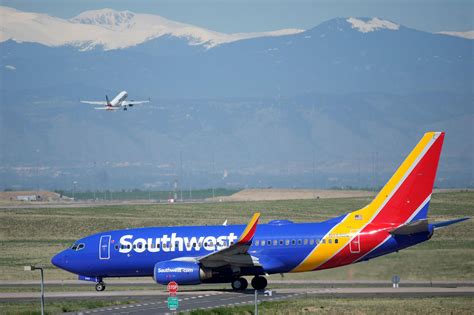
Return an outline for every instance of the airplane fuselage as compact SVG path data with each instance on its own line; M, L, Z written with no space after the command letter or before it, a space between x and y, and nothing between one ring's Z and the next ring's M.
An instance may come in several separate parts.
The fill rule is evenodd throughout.
M110 106L115 107L119 107L123 106L123 102L127 99L128 95L126 91L122 91L110 101Z
M53 259L53 263L70 272L89 277L115 277L152 276L156 262L174 260L183 257L203 256L232 245L244 229L246 225L229 225L227 226L207 226L155 227L112 231L93 235L77 241L75 245L85 244L81 250L67 249ZM429 239L433 229L416 237L394 237L388 232L393 227L389 225L374 226L362 233L332 234L331 230L344 219L347 215L319 223L293 223L289 221L276 221L270 224L259 224L248 253L257 259L257 266L242 267L239 275L247 275L295 272L332 268L369 259L396 251ZM312 265L306 268L297 268L317 250L319 259L322 263L317 266ZM343 248L347 248L347 254L328 264L331 258Z

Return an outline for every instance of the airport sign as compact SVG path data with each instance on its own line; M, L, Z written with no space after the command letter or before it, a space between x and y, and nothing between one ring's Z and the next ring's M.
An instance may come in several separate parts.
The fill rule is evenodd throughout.
M168 297L168 307L170 310L174 310L178 309L179 305L179 301L177 296L176 298L175 296L173 297Z
M170 281L172 282L169 282L167 286L167 290L169 291L170 296L176 296L178 289L178 284L174 281Z

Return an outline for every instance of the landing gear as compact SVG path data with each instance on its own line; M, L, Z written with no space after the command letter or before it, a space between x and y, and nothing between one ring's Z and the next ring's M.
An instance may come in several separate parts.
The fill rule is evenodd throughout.
M251 283L252 287L257 290L262 290L266 288L267 284L267 279L264 277L260 276L256 276L252 279Z
M123 110L126 111L127 111L127 107L124 107Z
M100 282L96 283L95 287L96 291L100 292L105 290L106 287L104 282Z
M248 286L248 282L245 278L241 277L232 281L231 285L233 289L234 290L238 291L242 291L246 289Z

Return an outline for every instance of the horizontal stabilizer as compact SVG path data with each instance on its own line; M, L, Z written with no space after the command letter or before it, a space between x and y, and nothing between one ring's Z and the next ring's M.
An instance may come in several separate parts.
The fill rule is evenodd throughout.
M467 220L471 218L467 217L464 217L466 218L463 218L452 220L441 222L433 223L432 226L436 229L451 225L452 224L458 223Z
M401 226L390 231L390 234L395 235L411 235L423 232L425 232L429 231L429 228L427 219L421 219L423 220L419 220L405 224Z

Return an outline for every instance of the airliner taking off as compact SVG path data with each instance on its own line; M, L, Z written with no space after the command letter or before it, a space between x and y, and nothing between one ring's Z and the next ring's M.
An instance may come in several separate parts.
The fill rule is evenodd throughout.
M129 106L130 107L136 105L150 102L150 100L140 101L125 101L128 96L128 95L126 91L122 91L110 101L107 95L105 96L106 100L107 101L79 101L82 103L96 105L104 105L100 107L95 107L95 109L100 110L107 110L111 111L120 109L127 110Z
M468 219L464 218L429 224L427 217L436 172L444 138L444 132L430 132L425 135L374 199L364 208L323 222L311 223L296 223L286 220L276 220L263 224L258 224L260 213L255 213L247 225L152 227L110 231L96 234L80 239L69 248L52 257L52 263L58 267L78 275L79 279L96 282L96 291L105 290L104 279L110 277L152 277L159 285L175 281L181 285L207 283L231 283L232 289L241 290L247 289L248 283L244 276L253 276L251 284L254 289L264 289L267 285L266 274L314 271L338 267L367 260L398 251L430 239L437 229Z

